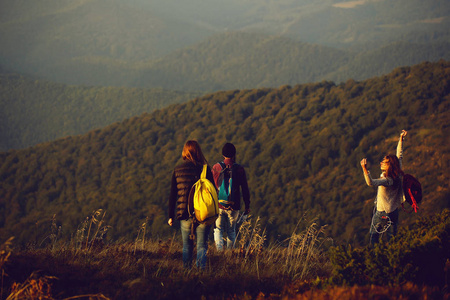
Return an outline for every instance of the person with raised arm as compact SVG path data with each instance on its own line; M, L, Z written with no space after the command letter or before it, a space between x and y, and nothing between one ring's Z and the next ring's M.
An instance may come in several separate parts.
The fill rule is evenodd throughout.
M379 178L373 179L367 168L367 159L363 158L360 162L364 175L365 180L368 186L377 188L377 193L375 203L374 211L370 228L370 246L379 242L381 234L386 232L388 240L397 234L399 217L399 207L403 201L402 177L404 173L402 172L403 149L403 139L407 135L407 131L402 130L397 146L396 155L389 154L385 156L380 163L381 174Z

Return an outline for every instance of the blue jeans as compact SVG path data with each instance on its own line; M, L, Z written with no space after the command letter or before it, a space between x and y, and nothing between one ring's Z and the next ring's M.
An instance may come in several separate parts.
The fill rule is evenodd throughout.
M212 225L196 224L194 228L197 241L197 258L196 263L197 267L203 269L206 267L208 242L208 237L211 226ZM193 220L192 218L180 221L182 237L183 245L182 257L183 259L183 266L186 268L190 268L192 265L193 253L194 241L188 237L191 235L191 227Z
M227 248L231 250L234 246L236 238L236 226L239 215L239 211L228 210L218 209L220 210L218 219L216 221L214 231L214 238L217 250L223 250L224 242L223 238L223 234L226 230L227 238Z
M398 230L399 210L397 209L390 213L383 212L377 211L373 214L372 221L370 229L370 245L373 245L379 242L381 235L386 231L388 241L389 240L396 235Z

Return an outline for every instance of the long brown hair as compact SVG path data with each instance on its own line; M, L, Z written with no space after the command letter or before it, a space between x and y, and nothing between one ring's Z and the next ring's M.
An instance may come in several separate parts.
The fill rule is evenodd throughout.
M382 169L386 176L395 179L399 176L404 174L400 167L400 163L398 157L394 155L388 155L386 156L385 156L382 162L383 163L385 167Z
M185 144L183 148L182 155L183 160L188 160L192 162L197 165L202 165L207 164L207 161L202 152L201 148L199 144L196 140L190 140L185 143Z

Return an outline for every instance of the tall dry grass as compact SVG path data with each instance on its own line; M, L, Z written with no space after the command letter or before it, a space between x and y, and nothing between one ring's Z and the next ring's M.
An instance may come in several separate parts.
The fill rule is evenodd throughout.
M103 243L103 240L111 226L107 225L104 225L105 221L104 219L106 212L102 209L97 209L81 223L77 230L74 241L76 249L89 249L99 243Z
M318 299L333 299L328 292L314 289L321 282L320 278L326 278L330 275L331 269L326 250L329 238L324 235L324 226L319 226L314 222L301 221L288 239L267 246L266 230L262 226L259 218L249 218L240 224L237 241L234 248L218 252L211 238L209 242L207 269L201 271L195 267L184 269L182 262L182 246L179 231L169 239L162 240L148 237L147 220L138 228L136 240L102 243L98 242L105 236L100 233L105 226L104 213L97 210L83 222L79 229L82 234L76 235L69 242L58 239L43 248L23 249L13 249L11 239L0 248L0 266L5 279L2 283L1 299L167 299L185 298L190 299L264 299L300 298L306 292ZM344 287L333 290L351 298Z
M51 233L42 240L39 246L42 246L47 239L50 240L50 243L53 250L55 247L61 232L61 226L58 226L56 220L56 214L54 214L51 221Z
M5 275L7 275L5 272L6 263L7 263L12 252L12 248L13 237L11 237L1 245L0 246L0 260L1 280L0 295L0 299L3 299L4 287L4 279Z
M258 216L254 221L251 217L241 224L237 236L236 249L227 249L223 253L212 250L213 262L209 267L215 274L226 273L231 268L238 271L241 276L254 276L259 279L272 277L290 281L295 280L314 280L318 277L327 276L332 269L326 257L326 248L324 243L332 240L325 237L325 226L319 226L314 222L310 223L306 228L300 229L299 223L290 237L283 241L277 242L271 245L265 245L267 238L265 229L261 228L260 219Z
M104 242L105 234L110 227L105 223L105 210L96 210L82 222L71 241L60 240L54 215L48 238L47 247L21 250L13 258L24 274L28 271L28 278L21 283L12 279L24 276L18 272L12 272L7 290L10 296L17 295L39 295L43 299L51 299L53 294L63 294L66 298L78 295L96 295L96 297L125 298L133 299L143 295L158 294L161 299L175 295L175 291L181 291L191 295L211 294L226 295L230 293L228 286L221 283L226 282L234 286L236 294L255 293L264 290L272 292L280 291L287 280L315 278L320 274L325 274L329 271L326 263L321 265L322 270L318 272L319 266L323 261L323 252L318 241L322 239L323 229L313 224L302 234L294 233L288 245L281 244L266 246L266 231L262 226L259 218L249 218L240 224L235 247L221 252L216 251L212 237L209 242L207 270L184 269L182 265L182 251L181 238L178 232L170 239L158 240L149 238L146 229L148 220L142 223L138 229L135 241ZM85 284L78 286L76 282L69 282L78 275L82 275ZM97 290L96 282L105 280L109 283L102 283L103 290ZM64 290L69 286L74 286L74 290ZM200 285L198 290L191 288ZM34 273L39 269L43 273Z

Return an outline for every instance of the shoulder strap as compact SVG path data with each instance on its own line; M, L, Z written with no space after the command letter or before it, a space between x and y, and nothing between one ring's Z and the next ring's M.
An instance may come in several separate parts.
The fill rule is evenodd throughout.
M189 192L188 197L188 212L190 217L194 216L193 215L194 210L193 205L193 196L195 192L195 188L197 184L200 181L196 181L192 186ZM207 164L206 163L203 167L199 180L204 179L206 178L207 166Z
M203 167L203 169L200 177L201 179L205 179L206 178L207 168L207 164L204 164Z
M238 164L234 162L232 163L234 164L232 164L230 169L234 169L240 166L238 165L240 164ZM222 170L226 168L226 166L224 162L222 161L217 163L220 164L220 165L222 169Z

